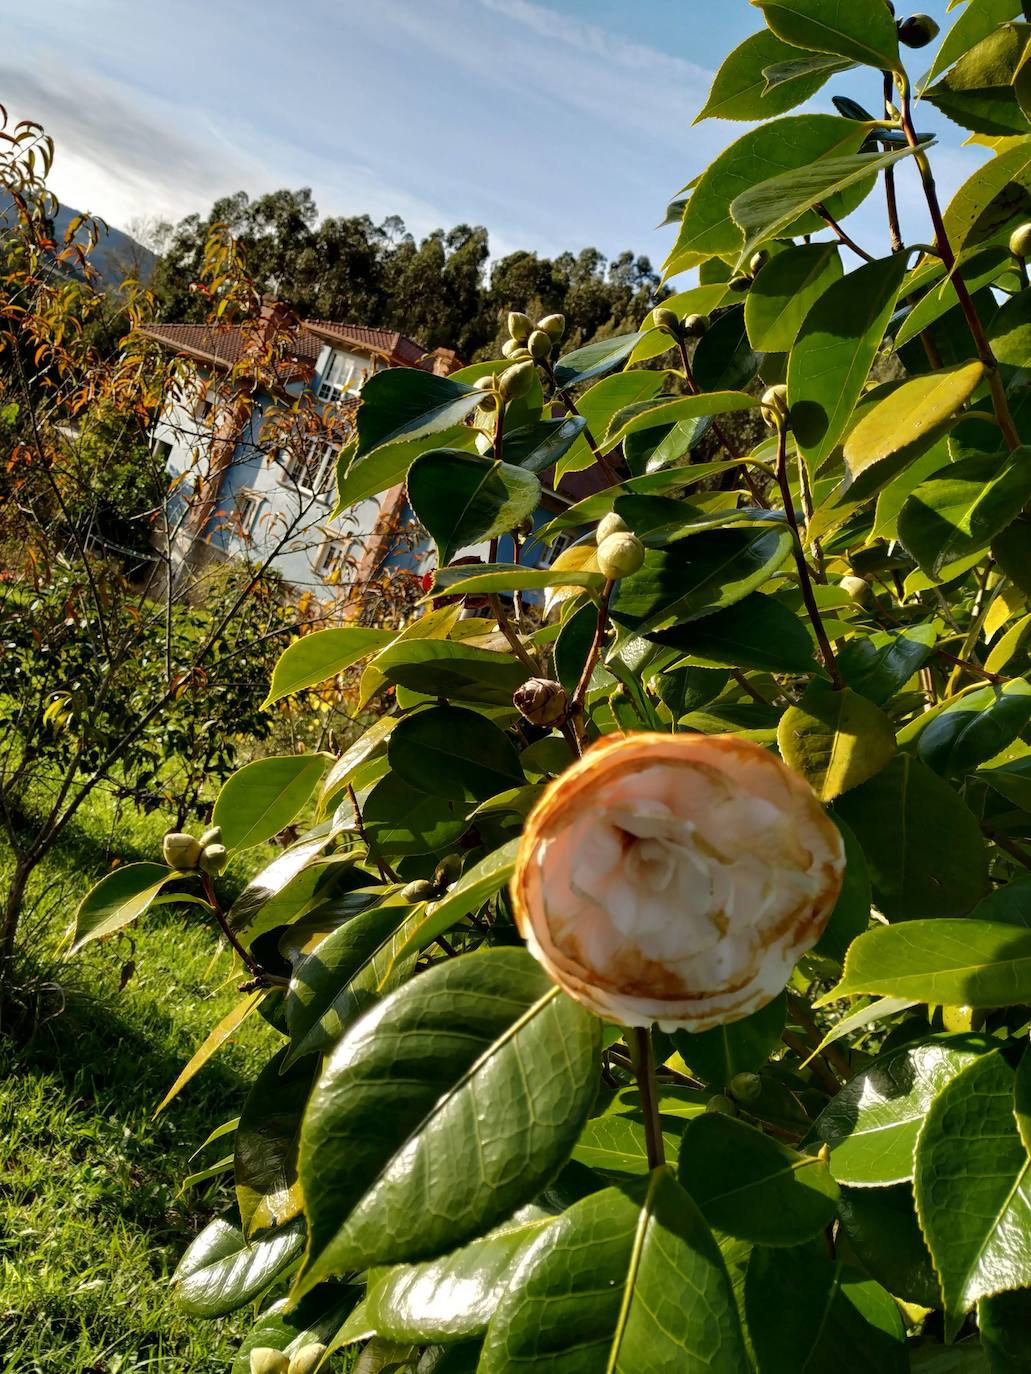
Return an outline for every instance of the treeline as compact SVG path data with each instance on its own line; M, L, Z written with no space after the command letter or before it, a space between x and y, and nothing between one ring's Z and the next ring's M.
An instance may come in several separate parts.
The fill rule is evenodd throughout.
M453 347L467 360L494 354L504 335L502 320L510 309L566 315L571 344L633 329L665 292L649 259L626 251L610 261L594 247L548 259L523 250L491 262L487 229L461 224L447 231L440 228L418 242L396 215L377 224L367 215L321 218L309 189L277 191L252 200L244 191L217 201L206 218L192 214L175 225L161 224L150 237L159 254L153 280L163 321L202 320L208 304L191 287L200 274L204 242L213 223L226 223L244 250L247 266L258 285L290 303L301 317L330 319L398 329L429 347Z

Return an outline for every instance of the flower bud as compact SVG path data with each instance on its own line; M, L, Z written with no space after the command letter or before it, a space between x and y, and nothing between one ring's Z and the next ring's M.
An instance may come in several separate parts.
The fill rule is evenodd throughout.
M729 291L736 293L743 293L749 290L752 283L751 276L744 274L736 274L732 276L727 284Z
M846 592L854 603L861 606L868 606L874 602L875 596L869 584L865 579L851 574L848 574L841 578L838 584L840 588Z
M565 335L566 323L564 315L559 313L552 313L542 318L537 325L537 329L541 330L546 333L555 345L559 344Z
M542 727L558 725L567 715L569 704L568 694L560 682L543 678L531 678L522 684L513 694L513 703L522 716L533 724Z
M482 401L477 405L477 410L485 416L492 415L499 407L499 398L496 392L485 392Z
M707 332L709 325L708 316L692 312L682 321L681 330L684 336L688 338L700 338Z
M527 353L524 342L509 338L501 345L501 352L504 357L511 360L518 355L522 355Z
M899 41L909 47L916 49L926 46L933 41L939 32L939 26L933 18L924 14L916 14L898 23L897 28Z
M550 355L553 347L552 340L546 332L540 329L536 329L531 334L526 345L532 359L536 361L545 361Z
M314 1374L327 1350L326 1345L316 1342L304 1346L291 1357L289 1363L289 1374Z
M789 410L786 386L781 384L768 388L763 394L760 404L760 410L763 417L770 426L775 428L786 427L789 416Z
M220 844L222 841L222 832L221 827L216 825L203 832L199 842L203 848L210 844Z
M249 1353L250 1369L250 1374L288 1374L290 1367L290 1358L282 1351L269 1347L253 1347Z
M617 580L637 572L643 564L645 556L644 546L636 536L629 532L617 532L606 537L598 547L597 560L599 570L609 580Z
M416 879L405 885L401 890L399 895L406 902L413 904L433 900L438 893L433 883L425 879Z
M165 835L162 846L162 852L165 863L178 870L187 870L196 868L201 858L203 847L197 837L181 832L171 832Z
M602 518L597 527L596 534L596 544L600 545L607 537L613 534L629 532L629 527L623 519L615 512L611 512Z
M474 389L486 391L491 391L495 389L496 383L496 374L492 372L478 378L473 384Z
M225 868L228 861L228 854L225 846L218 844L212 844L205 847L200 855L199 866L202 871L212 876L218 876Z
M765 249L761 249L754 254L750 260L749 265L749 272L754 277L768 263L770 256L769 251Z
M730 1097L724 1094L717 1094L710 1098L706 1105L706 1112L731 1116L737 1116L737 1107Z
M604 737L547 787L525 823L511 885L513 914L530 952L566 992L603 1018L620 1024L700 1031L744 1018L773 1000L786 985L797 958L819 940L839 895L845 866L843 841L807 782L773 753L737 736L639 732Z
M742 1072L732 1076L727 1085L727 1092L735 1100L742 1103L755 1102L762 1093L762 1081L758 1074L750 1072Z
M681 322L675 312L667 307L658 307L653 311L652 318L654 327L662 330L678 338L681 331Z
M1016 228L1011 235L1009 241L1009 252L1018 257L1026 257L1031 255L1031 223L1024 223Z
M498 388L503 399L507 402L519 399L528 394L536 378L536 367L532 361L526 360L514 364L501 373L498 383Z
M456 882L462 873L463 864L461 858L456 854L448 854L440 861L435 870L432 881L438 892Z
M534 328L532 321L525 313L513 311L508 314L507 327L511 339L518 344L525 344Z

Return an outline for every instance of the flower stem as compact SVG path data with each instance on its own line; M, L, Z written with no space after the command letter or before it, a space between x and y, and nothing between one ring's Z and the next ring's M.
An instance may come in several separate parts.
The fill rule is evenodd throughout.
M568 715L580 735L579 719L582 715L585 698L593 671L603 646L608 620L608 609L615 583L611 578L604 585L599 604L597 622L594 637L582 673L571 700Z
M644 1122L649 1170L663 1166L666 1162L658 1107L655 1068L649 1029L636 1026L630 1030L627 1038L639 1091Z

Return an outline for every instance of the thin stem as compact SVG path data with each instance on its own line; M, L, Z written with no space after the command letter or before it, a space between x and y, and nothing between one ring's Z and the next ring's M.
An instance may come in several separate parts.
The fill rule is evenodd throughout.
M375 864L382 880L392 882L400 882L399 878L395 871L382 859L376 854L365 829L359 803L353 785L349 783L346 788L352 807L355 821L356 831L360 839L365 845L368 856Z
M984 834L1025 868L1031 869L1031 854L1015 842L988 824L981 822L981 829Z
M892 252L897 253L903 251L904 246L902 237L898 212L895 181L895 170L893 164L884 169L884 180L888 221ZM894 88L891 72L883 72L883 92L885 113L894 117L895 112L892 99Z
M731 672L731 676L741 689L757 703L766 706L773 705L770 701L750 683L742 671L734 669Z
M253 977L264 980L265 976L264 970L256 963L239 941L229 925L215 891L211 876L203 870L200 874L205 895L224 938L241 960Z
M619 485L621 480L618 474L606 456L601 453L599 446L593 436L589 427L585 425L582 434L596 462L610 485ZM556 394L569 413L582 418L570 393L559 386L552 366L549 361L544 361L541 365Z
M605 582L600 599L595 633L587 656L581 676L570 702L568 715L570 720L577 723L583 712L583 707L589 683L604 642L608 619L608 608L615 585L614 580L610 579ZM583 736L578 724L576 726L578 735Z
M729 457L741 465L741 473L751 496L757 505L766 508L767 504L756 485L744 459L734 446L718 421L713 419L711 427L714 435ZM676 341L684 373L685 381L691 395L700 395L700 390L696 382L687 352L686 341L683 337L678 337Z
M979 357L986 370L995 415L1007 447L1012 452L1020 447L1020 440L1008 404L997 363L967 286L957 266L956 259L945 225L929 160L917 137L912 121L908 78L904 75L899 78L901 124L908 143L913 149L934 231L936 248L951 279Z
M537 676L540 670L538 665L532 659L514 628L509 621L500 598L497 594L489 594L488 602L499 628L512 648L515 655L530 672L532 676Z
M792 545L795 564L805 607L822 655L825 667L836 689L842 689L845 685L839 671L833 649L827 636L816 601L809 568L803 554L797 519L794 511L787 474L787 428L782 420L778 425L777 477L786 516L793 535Z
M992 603L1005 584L1005 579L1001 580L989 596L988 591L988 580L992 570L989 566L983 572L979 581L978 590L971 611L971 621L958 658L964 662L969 660L976 646ZM948 680L945 695L949 698L957 692L964 669L958 661Z
M875 258L854 241L839 225L823 204L818 204L813 207L815 211L834 232L841 243L867 262L874 262Z
M636 1027L630 1030L627 1038L639 1090L644 1121L648 1164L650 1169L661 1167L666 1163L658 1106L654 1058L648 1028Z

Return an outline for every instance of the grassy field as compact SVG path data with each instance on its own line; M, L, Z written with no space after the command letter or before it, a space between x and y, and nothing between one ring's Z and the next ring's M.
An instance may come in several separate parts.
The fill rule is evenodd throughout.
M215 1125L237 1114L249 1079L267 1056L270 1030L254 1017L155 1123L152 1111L192 1051L237 997L226 952L218 953L213 930L165 907L148 914L133 935L88 950L70 964L57 961L61 936L84 889L107 868L111 854L126 859L157 857L162 818L117 817L102 803L85 816L35 883L25 929L34 975L60 985L65 1010L42 1023L28 1042L0 1035L0 1374L127 1374L138 1369L170 1374L207 1374L228 1369L243 1320L203 1322L178 1313L167 1282L185 1245L202 1226L231 1202L225 1174L181 1194L184 1175L217 1157L217 1145L194 1166L188 1159ZM124 963L132 956L137 969L120 989Z

